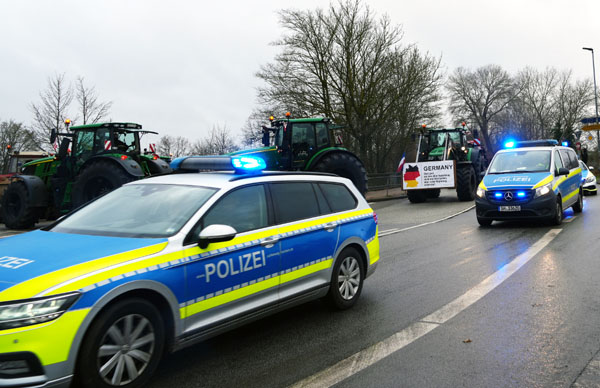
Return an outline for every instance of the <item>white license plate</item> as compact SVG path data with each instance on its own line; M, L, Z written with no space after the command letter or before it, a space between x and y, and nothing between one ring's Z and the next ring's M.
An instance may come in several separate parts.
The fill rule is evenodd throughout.
M499 211L504 212L508 212L521 211L521 206L499 206Z

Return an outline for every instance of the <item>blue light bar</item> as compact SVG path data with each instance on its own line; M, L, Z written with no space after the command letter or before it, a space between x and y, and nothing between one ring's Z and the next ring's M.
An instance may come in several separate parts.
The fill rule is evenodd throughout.
M495 198L500 198L504 195L500 192L495 192L497 193L494 193Z
M504 144L505 149L506 148L514 148L515 146L515 142L513 141L509 141Z
M518 197L522 198L526 196L526 193L523 191L518 191L517 193L517 197Z
M262 170L266 168L266 162L262 158L254 156L237 156L231 158L231 162L233 167L237 170L252 171L258 171Z
M570 146L569 145L568 141L563 141L562 144L562 146L566 147Z

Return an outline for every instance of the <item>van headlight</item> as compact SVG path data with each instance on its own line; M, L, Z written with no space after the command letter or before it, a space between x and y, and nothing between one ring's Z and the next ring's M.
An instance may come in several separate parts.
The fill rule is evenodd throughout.
M549 194L552 190L552 183L550 183L537 188L536 189L536 190L534 198L535 198Z
M476 193L477 196L481 198L484 198L485 196L485 190L483 188L479 187L478 186Z
M595 177L593 175L589 175L585 180L586 183L589 183L594 181Z
M68 293L46 297L23 300L19 300L0 303L0 330L9 329L38 324L50 321L59 317L70 307L74 304L81 294L77 292Z

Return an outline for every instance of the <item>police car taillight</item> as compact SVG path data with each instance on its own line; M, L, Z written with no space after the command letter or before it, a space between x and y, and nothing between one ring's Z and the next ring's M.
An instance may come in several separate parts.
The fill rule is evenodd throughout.
M378 224L378 217L376 213L377 212L373 212L373 218L376 225Z

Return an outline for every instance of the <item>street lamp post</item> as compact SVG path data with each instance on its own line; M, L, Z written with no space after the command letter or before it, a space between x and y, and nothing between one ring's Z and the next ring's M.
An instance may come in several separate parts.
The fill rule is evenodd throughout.
M593 48L584 47L581 49L585 50L590 51L592 56L593 73L594 87L595 104L596 112L596 124L599 125L598 103L598 99L595 70L594 52ZM597 159L597 163L600 163L600 131L596 129L597 141L597 148L596 153Z

